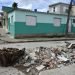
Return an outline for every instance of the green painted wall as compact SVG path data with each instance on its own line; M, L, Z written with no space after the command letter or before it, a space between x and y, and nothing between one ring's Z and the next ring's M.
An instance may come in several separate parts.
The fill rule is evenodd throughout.
M70 32L75 33L75 26L72 25L72 31Z
M36 26L28 26L23 22L15 22L15 27L16 31L15 32L16 36L18 34L37 34L42 33L43 34L56 33L65 33L65 25L63 24L62 23L60 27L56 27L52 24L48 23L37 23Z

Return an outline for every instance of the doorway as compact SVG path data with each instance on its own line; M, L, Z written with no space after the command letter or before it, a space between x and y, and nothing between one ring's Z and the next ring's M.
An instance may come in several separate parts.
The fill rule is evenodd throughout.
M71 33L72 24L71 20L69 20L68 31L68 33Z

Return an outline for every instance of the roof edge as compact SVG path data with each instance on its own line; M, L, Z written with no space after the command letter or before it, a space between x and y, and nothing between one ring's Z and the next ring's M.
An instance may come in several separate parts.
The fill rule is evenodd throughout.
M58 2L59 3L55 3L48 6L50 7L55 6L60 4L69 5L68 3Z

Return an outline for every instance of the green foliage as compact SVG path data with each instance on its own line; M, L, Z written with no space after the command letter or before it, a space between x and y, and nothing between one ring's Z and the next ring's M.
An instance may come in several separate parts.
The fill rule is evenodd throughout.
M12 7L15 9L17 9L18 4L15 2L12 4Z

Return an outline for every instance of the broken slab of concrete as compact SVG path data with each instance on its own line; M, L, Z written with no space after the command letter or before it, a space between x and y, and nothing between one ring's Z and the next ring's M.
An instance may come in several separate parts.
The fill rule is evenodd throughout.
M71 43L68 47L68 49L75 49L75 44L73 43Z
M45 68L45 66L43 65L39 65L41 66L37 66L36 69L39 71Z
M65 62L70 60L66 58L66 57L58 55L57 57L60 61L64 61Z

